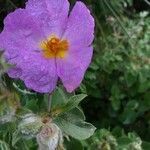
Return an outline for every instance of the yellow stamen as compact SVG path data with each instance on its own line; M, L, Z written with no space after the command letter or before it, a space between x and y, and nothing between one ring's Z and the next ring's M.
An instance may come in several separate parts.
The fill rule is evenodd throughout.
M43 52L43 56L46 58L64 58L67 54L68 49L69 45L67 40L60 40L60 39L56 37L52 37L44 41L42 41L40 45L43 51L41 52Z

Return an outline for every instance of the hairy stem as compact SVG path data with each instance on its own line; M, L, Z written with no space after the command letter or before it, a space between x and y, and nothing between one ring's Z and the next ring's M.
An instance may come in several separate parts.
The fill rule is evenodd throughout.
M51 110L51 105L52 97L52 93L49 93L48 96L48 112L52 111Z

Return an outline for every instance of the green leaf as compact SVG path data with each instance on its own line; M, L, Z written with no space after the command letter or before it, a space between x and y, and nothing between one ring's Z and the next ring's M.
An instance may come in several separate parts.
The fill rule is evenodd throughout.
M55 122L62 130L63 131L69 135L76 139L83 140L88 138L92 135L93 135L94 132L96 128L91 124L84 121L85 118L84 118L83 114L80 109L76 109L78 108L75 109L61 115L55 119Z
M120 137L122 138L118 138L118 140L117 140L119 145L121 145L121 146L130 144L132 141L132 140L127 137Z
M0 150L10 150L9 145L5 142L0 140Z
M139 107L139 105L138 101L134 100L132 100L128 102L124 110L124 111L120 116L120 120L125 124L129 124L134 122L138 116L138 112L137 111Z
M72 96L69 100L67 104L65 105L63 109L64 111L68 111L78 106L81 101L88 95L85 94L81 94L73 96Z
M57 87L56 89L52 94L52 106L53 108L64 105L64 104L68 102L68 98L69 96L67 92L65 91L63 87Z
M12 139L12 146L14 147L17 142L21 139L21 136L20 131L16 130L13 134Z
M118 85L116 84L114 84L111 89L111 94L112 96L110 98L112 106L115 111L118 111L120 109L121 101L124 97L124 94L121 93L121 90L120 90Z
M34 112L36 112L38 110L37 99L30 99L32 100L28 100L26 103L25 108L26 108L33 111Z
M52 109L52 116L60 115L61 114L65 112L69 111L78 106L81 101L88 95L85 94L78 94L80 95L71 96L73 97L69 98L68 102L66 104Z
M80 141L79 141L75 139L71 138L70 140L65 142L65 144L68 150L83 150L84 149Z

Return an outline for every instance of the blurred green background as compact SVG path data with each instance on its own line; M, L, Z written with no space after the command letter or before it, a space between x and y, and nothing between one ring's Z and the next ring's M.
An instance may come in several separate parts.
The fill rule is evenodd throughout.
M85 113L86 119L98 128L95 134L88 141L80 141L72 140L72 143L69 143L70 150L74 149L78 150L82 149L97 150L139 150L141 149L150 150L150 75L150 13L149 15L150 7L150 1L146 0L82 0L91 11L96 23L94 47L94 56L91 64L80 87L77 91L77 93L86 93L89 97L82 103L82 107ZM25 0L0 0L0 30L3 30L3 20L6 15L14 10L18 7L24 7L25 3ZM70 0L73 7L75 0ZM141 143L143 140L142 146L141 148Z

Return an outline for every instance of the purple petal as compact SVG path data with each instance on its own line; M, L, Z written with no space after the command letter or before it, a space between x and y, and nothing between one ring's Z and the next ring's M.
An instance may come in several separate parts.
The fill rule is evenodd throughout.
M22 69L15 67L14 67L8 70L9 77L10 76L12 78L19 78L22 74Z
M40 20L43 25L41 26L44 27L45 33L48 36L50 36L50 34L55 34L60 37L64 31L66 26L66 22L68 18L69 7L69 3L68 0L29 0L27 3L26 8L30 13L33 16L39 20Z
M40 54L42 53L26 53L22 59L22 61L17 64L17 66L8 70L8 75L13 78L19 78L25 82L26 87L33 90L37 92L44 93L48 93L53 91L56 86L56 85L58 78L56 74L56 68L55 61L54 59L48 60L50 59L46 59Z
M52 92L55 88L58 77L59 76L67 90L71 92L78 87L82 80L85 72L91 60L93 50L90 46L93 40L94 25L94 21L88 10L83 3L77 2L68 20L69 4L67 0L29 0L27 4L26 9L19 9L12 13L5 19L4 24L5 25L4 30L0 35L0 48L5 50L4 55L7 61L11 64L15 64L15 67L8 72L11 77L18 78L22 79L25 83L27 87L36 91L43 93ZM42 41L47 37L51 36L53 34L60 37L64 34L63 38L69 41L69 49L67 58L62 59L47 59L41 54L40 43ZM57 70L55 69L57 64ZM65 34L64 33L67 26Z
M88 46L92 45L91 44L93 40L94 36L94 20L92 16L91 17L90 12L82 2L77 2L72 11L69 17L67 28L63 36L63 39L65 39L69 41L69 48L67 57L63 59L57 59L57 73L60 78L62 81L68 92L71 92L78 87L83 79L85 73L91 61L92 56L93 52L93 48Z
M68 39L71 45L83 45L81 46L85 47L89 46L92 42L94 37L94 28L95 22L94 24L94 19L90 14L90 12L85 5L81 2L76 2L76 3L69 17L67 28L63 37L64 39Z
M38 21L33 19L28 12L27 12L23 9L17 9L16 11L12 13L7 16L4 22L4 29L0 35L0 41L1 41L0 45L0 49L6 50L5 51L5 57L9 63L14 64L18 64L21 60L22 62L22 57L29 51L34 51L39 50L39 41L40 41L44 38L44 34L42 34L42 32L39 25L38 26Z
M61 80L62 80L63 84L69 93L70 92L71 92L77 88L80 84L83 79L85 72L91 61L92 56L93 52L93 48L91 47L84 48L82 47L71 47L70 51L67 58L61 59L57 59L57 73Z
M23 80L28 88L35 90L35 91L43 93L52 92L56 85L57 79L56 70L55 59L45 59L41 52L40 46L40 42L45 38L44 32L41 27L41 20L38 20L29 14L29 12L24 9L17 9L16 11L12 13L7 16L4 22L4 29L2 33L0 35L0 42L1 40L0 48L5 50L4 55L9 64L13 64L16 66L11 68L8 72L9 76L15 78L19 78Z
M17 66L12 68L9 70L8 71L9 76L13 78L19 78L25 82L26 87L35 91L42 93L51 93L54 89L56 86L56 85L58 78L56 74L56 68L55 61L54 59L48 60L50 59L45 59L40 53L36 53L30 54L32 53L29 53L24 56L26 57L22 57L22 62L20 62Z
M30 13L25 10L27 9L16 9L15 11L11 13L5 18L4 23L4 31L2 32L8 32L13 34L14 35L20 35L23 39L23 37L30 40L30 39L34 40L38 40L42 38L44 38L44 34L43 34L41 29L41 25L40 21L35 18L32 17Z
M24 57L23 63L18 66L23 70L20 78L24 81L27 87L41 93L45 93L52 92L56 86L57 80L56 70L55 59L45 59L40 53L36 53L32 54L28 53L28 56L27 54L25 59Z

